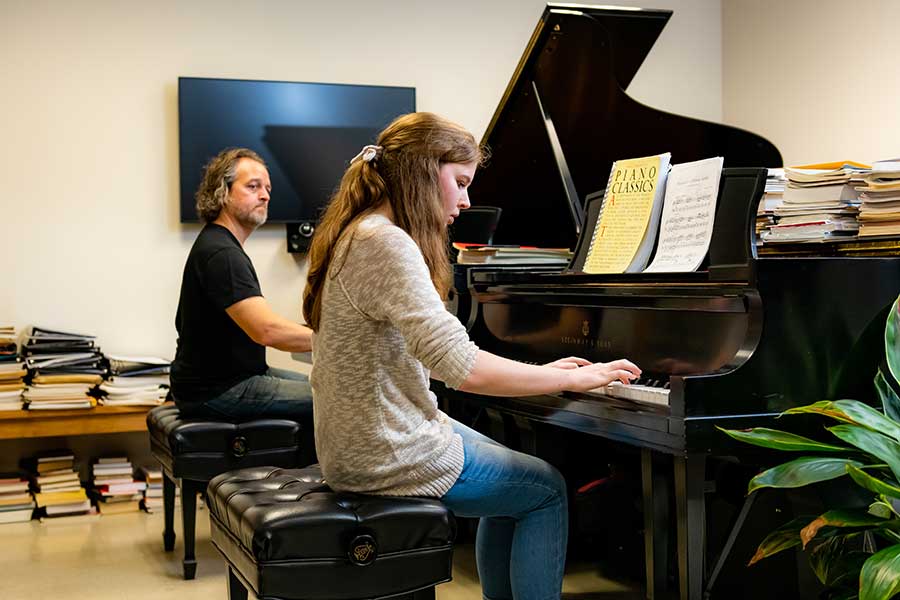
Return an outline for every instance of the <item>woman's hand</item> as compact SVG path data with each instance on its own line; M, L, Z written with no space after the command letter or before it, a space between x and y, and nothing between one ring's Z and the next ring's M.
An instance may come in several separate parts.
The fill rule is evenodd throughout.
M568 357L540 366L507 359L478 349L474 364L468 376L457 389L466 392L495 396L527 396L558 393L562 391L588 391L608 384L613 381L629 382L640 375L641 370L628 360L623 359L605 363L594 363L579 357Z
M568 357L545 364L544 366L561 369L575 369L581 367L591 365L590 361L579 357Z
M570 370L567 374L569 378L564 390L581 392L607 385L615 380L627 384L641 374L641 369L627 359L621 359L606 363L594 363ZM565 361L570 359L562 359Z

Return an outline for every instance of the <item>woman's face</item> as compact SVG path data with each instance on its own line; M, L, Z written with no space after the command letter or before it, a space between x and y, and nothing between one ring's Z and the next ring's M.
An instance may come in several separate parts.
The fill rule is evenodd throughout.
M470 204L467 190L473 179L477 166L477 162L473 161L468 163L443 163L440 168L439 180L442 202L448 225L453 223L454 219L459 215L460 211L469 208Z

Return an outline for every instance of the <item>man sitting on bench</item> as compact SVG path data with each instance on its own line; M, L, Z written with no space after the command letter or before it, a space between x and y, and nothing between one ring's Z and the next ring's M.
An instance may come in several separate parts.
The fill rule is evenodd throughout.
M257 275L243 245L252 232L266 221L271 188L269 173L262 158L250 149L228 148L210 161L196 195L197 212L205 225L192 246L184 270L176 320L178 338L176 355L171 368L172 393L183 416L240 421L264 417L283 418L311 424L313 395L306 375L267 367L266 346L292 352L311 351L311 329L277 315L263 297Z

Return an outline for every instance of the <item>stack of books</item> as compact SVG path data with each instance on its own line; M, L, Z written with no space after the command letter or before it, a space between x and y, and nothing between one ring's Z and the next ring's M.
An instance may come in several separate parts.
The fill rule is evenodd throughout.
M7 325L0 325L0 364L8 362L16 361L18 357L17 337L15 327Z
M87 392L101 381L106 369L94 336L33 327L23 347L27 367L34 372L30 384L24 393L26 408L30 410L91 408L97 403Z
M148 467L143 467L141 471L146 487L141 505L145 511L151 513L158 510L162 510L163 506L163 474L161 469L157 467L152 468Z
M99 458L92 466L92 485L91 494L96 500L101 515L105 515L125 513L134 513L140 509L139 505L146 487L146 482L135 480L133 476L133 466L126 456Z
M863 178L870 170L869 166L853 161L834 162L786 168L785 173L788 182L784 192L782 205L774 210L777 223L761 234L764 243L824 241L833 240L845 240L856 236L859 226L856 218L859 208L859 194L856 188L863 183Z
M875 163L871 172L864 179L865 186L859 187L861 204L858 218L860 226L859 237L882 236L888 236L895 237L900 235L900 159L893 159L888 161L880 161Z
M105 405L116 406L155 406L164 402L169 390L169 378L170 360L156 357L136 356L106 355L109 365L110 376L98 388L100 402Z
M31 485L41 520L71 517L95 514L85 490L81 484L75 464L75 456L69 450L57 450L36 456L26 461L31 472Z
M0 326L0 410L20 410L23 406L22 396L25 386L24 379L28 372L22 363L18 353L16 329L11 326Z
M25 522L31 520L35 505L30 489L29 479L18 474L0 475L0 524L4 523Z
M572 258L572 252L567 248L542 248L523 246L506 246L460 243L456 242L452 246L458 251L457 258L457 264L519 264L542 265L557 265L564 267L568 265Z

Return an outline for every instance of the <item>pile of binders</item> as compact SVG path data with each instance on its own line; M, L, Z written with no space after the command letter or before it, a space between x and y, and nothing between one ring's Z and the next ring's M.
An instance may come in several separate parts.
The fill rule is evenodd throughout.
M101 382L106 370L103 358L94 336L90 335L51 330L34 326L26 338L22 348L26 366L32 374L30 386L23 394L26 409L33 410L49 410L91 408L96 405L96 400L87 394L90 389Z
M106 354L109 365L109 378L99 386L100 402L107 406L155 406L164 402L169 390L169 379L170 361L162 358L147 356L127 356Z

